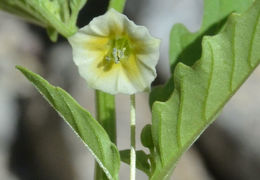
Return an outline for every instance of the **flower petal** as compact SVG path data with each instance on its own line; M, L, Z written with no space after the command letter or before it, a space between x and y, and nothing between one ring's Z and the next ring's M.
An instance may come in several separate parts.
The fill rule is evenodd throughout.
M103 15L93 18L93 20L86 26L81 29L81 31L87 34L88 34L96 36L101 36L106 37L115 34L122 34L124 29L124 22L127 18L126 16L121 14L115 10L113 9L111 9L108 11Z
M85 78L89 86L112 94L122 93L127 94L132 94L150 89L151 82L155 79L156 75L155 67L159 58L159 47L160 41L157 39L152 37L144 26L140 26L136 25L125 16L112 9L103 15L93 19L88 25L79 30L80 31L68 39L73 49L73 58L75 63L79 68L80 75Z

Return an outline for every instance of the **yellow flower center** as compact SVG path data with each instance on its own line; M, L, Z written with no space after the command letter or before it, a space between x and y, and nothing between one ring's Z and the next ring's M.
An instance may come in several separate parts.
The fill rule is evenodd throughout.
M111 62L111 61L115 63L116 64L120 63L121 60L127 59L130 53L130 47L129 42L127 38L115 38L111 40L110 39L109 46L109 50L105 58L107 60L105 61Z

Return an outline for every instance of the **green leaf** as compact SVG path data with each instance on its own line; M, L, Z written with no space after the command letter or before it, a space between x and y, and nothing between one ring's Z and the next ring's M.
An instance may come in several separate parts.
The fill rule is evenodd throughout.
M19 16L26 19L30 22L37 24L47 29L48 34L50 35L50 38L53 42L55 39L55 33L50 33L49 28L53 29L65 37L68 37L74 34L77 30L76 22L78 14L81 9L86 3L87 0L0 0L0 9Z
M22 67L18 66L17 67L25 76L37 89L45 98L50 104L63 118L70 126L74 131L81 139L103 169L109 179L118 180L118 173L120 165L120 160L119 153L116 146L111 142L107 133L102 127L91 115L91 114L84 109L66 92L62 88L52 86L48 82L38 75Z
M202 46L201 48L202 38L206 35L214 35L222 30L226 22L228 15L233 12L242 12L246 10L252 4L254 0L204 0L204 8L203 21L200 30L194 33L190 32L184 25L180 24L175 24L171 30L170 39L170 46L169 50L171 70L173 72L178 62L181 62L185 64L190 66L194 64L201 56ZM150 105L151 107L154 101L166 101L170 96L174 89L173 74L166 84L152 89L150 96Z
M234 11L237 12L242 12L248 9L251 4L252 4L253 0L204 0L204 12L202 25L199 31L194 33L189 32L186 27L181 24L174 25L171 31L170 40L170 63L173 71L176 63L181 62L187 65L193 65L195 61L199 59L201 55L201 43L203 35L213 35L219 32L222 28L226 21L227 16Z
M70 0L69 3L70 8L71 12L71 22L75 24L76 24L77 17L79 12L83 7L86 3L88 1L86 0Z
M170 78L165 85L160 85L152 88L152 90L149 96L149 104L151 108L153 104L156 101L164 101L168 100L174 89L174 85L173 76L171 77Z
M151 127L153 127L149 124L148 124L142 129L141 136L141 142L143 146L148 148L152 150L154 149L154 146L152 138L152 134Z
M147 155L144 151L140 150L138 151L136 151L136 168L142 171L148 175L149 177L150 173L150 168L149 159L149 155ZM121 151L120 152L120 156L121 160L127 164L130 164L130 150L123 150Z
M65 23L63 20L64 11L68 12L66 11L68 10L61 9L67 6L61 6L61 5L58 0L44 0L46 1L38 0L33 0L35 1L28 0L24 0L26 1L26 5L28 5L34 8L36 12L40 14L46 20L48 24L48 26L52 27L61 34L65 37L68 37L75 33L77 30L77 28L74 23L73 25L71 24Z
M58 32L54 29L51 27L47 27L46 30L47 28L47 33L49 37L52 42L56 42L58 38Z
M41 26L45 27L47 24L47 23L43 17L38 13L36 12L34 8L27 5L26 4L25 2L21 0L22 1L6 0L1 0L0 3L0 10L6 11L13 14L17 15L23 18L32 23L34 23Z
M241 15L237 14L232 14L222 32L215 36L203 38L202 47L202 58L191 67L185 65L181 63L177 64L174 74L175 90L167 102L154 102L152 109L152 134L157 153L160 158L156 160L156 168L151 177L152 180L165 179L170 176L171 172L180 156L184 153L206 128L211 123L212 123L225 104L260 63L260 1L257 0L251 8Z

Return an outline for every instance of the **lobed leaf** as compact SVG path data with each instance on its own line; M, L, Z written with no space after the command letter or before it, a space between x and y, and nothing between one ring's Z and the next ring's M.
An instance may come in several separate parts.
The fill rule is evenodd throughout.
M195 63L192 67L179 63L176 67L174 74L174 82L175 86L174 91L167 102L154 102L152 109L152 134L157 154L160 158L156 159L156 168L150 179L165 179L170 176L171 172L180 156L186 151L205 129L217 116L225 104L260 63L260 1L257 0L249 10L242 14L232 14L222 32L215 36L209 37L204 37L202 43L202 56L200 60Z
M119 153L116 146L110 140L108 135L101 125L91 116L91 114L84 109L66 92L62 88L52 86L48 82L38 75L22 67L18 66L17 67L45 98L50 104L69 125L80 138L95 158L96 160L103 169L105 173L109 179L117 180L120 164L120 158Z
M200 30L194 33L188 31L186 27L181 24L175 24L171 30L170 39L170 64L172 67L172 73L174 68L179 61L187 65L193 65L195 61L199 59L201 55L201 43L203 36L208 35L214 35L220 31L225 23L228 16L233 12L242 12L248 9L252 4L254 0L204 0L204 8L203 21Z
M204 8L203 21L200 30L194 33L190 32L184 25L180 24L175 24L171 30L170 39L170 46L169 51L171 70L173 72L178 62L181 62L187 65L191 66L201 57L201 53L202 47L201 48L202 38L206 35L214 35L221 31L225 24L228 16L233 12L242 12L248 9L252 4L254 0L204 0ZM157 100L160 101L165 101L169 98L172 93L174 89L174 83L172 76L164 86L160 86L153 88L150 97L150 106L152 106L153 102Z

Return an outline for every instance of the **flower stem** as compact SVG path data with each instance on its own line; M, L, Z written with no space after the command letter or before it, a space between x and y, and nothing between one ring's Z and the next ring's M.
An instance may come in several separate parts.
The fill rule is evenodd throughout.
M97 114L96 115L97 119L102 126L107 132L109 136L111 141L116 144L116 124L115 105L115 96L96 90L96 110Z
M113 8L119 12L121 12L122 14L126 1L127 0L110 0L109 6L109 10L111 8Z
M96 117L98 121L106 131L108 134L112 142L116 144L116 125L115 106L115 97L112 95L96 90ZM103 171L96 162L95 169L95 180L106 180L108 179Z
M97 118L98 120L110 136L112 143L113 141L116 145L116 126L115 107L115 97L106 93L96 90L96 106ZM113 8L117 10L118 12L122 12L124 8L126 0L110 0L110 1L108 9ZM106 180L108 179L102 169L101 169L97 163L96 162L95 169L95 180Z
M135 101L135 96L134 94L130 96L130 128L130 138L131 142L130 153L130 180L135 180L136 172L136 154L135 150L136 146L135 138L136 124L136 118Z

